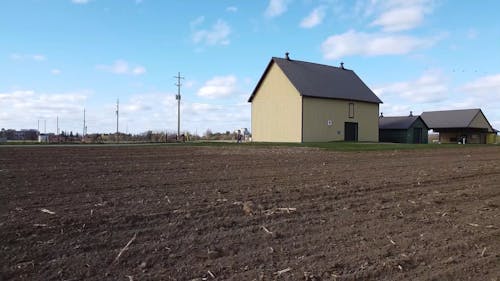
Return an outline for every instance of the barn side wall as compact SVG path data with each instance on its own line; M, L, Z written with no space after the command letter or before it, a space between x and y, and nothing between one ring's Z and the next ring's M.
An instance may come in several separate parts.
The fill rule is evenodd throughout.
M303 100L303 142L310 142L344 141L344 123L349 122L358 123L358 141L373 142L378 142L379 136L378 123L379 105L375 103L369 103L365 102L318 98L304 97ZM352 111L349 116L349 108L351 103Z
M273 62L252 101L251 109L252 135L252 140L260 142L301 142L301 131L302 117L301 113L302 107L302 98L298 92L278 66Z

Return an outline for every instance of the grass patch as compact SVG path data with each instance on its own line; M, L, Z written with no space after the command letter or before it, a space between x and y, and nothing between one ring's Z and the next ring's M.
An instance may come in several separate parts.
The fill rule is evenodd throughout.
M500 147L500 144L469 144L465 145L453 144L409 144L387 143L348 142L322 142L300 143L285 143L263 142L259 142L237 143L233 141L198 141L182 143L136 143L130 142L97 144L77 143L50 143L26 142L18 141L20 142L9 141L9 142L0 144L0 147L4 145L7 147L14 146L43 146L47 147L70 146L100 146L104 147L108 146L173 146L195 146L224 147L266 148L273 147L309 147L335 151L357 152L366 151L410 150L431 149L440 149L453 148L457 149L479 147Z
M469 145L447 144L409 144L387 143L376 143L354 142L323 142L301 143L278 143L256 142L238 144L233 142L192 142L183 144L183 145L194 146L230 146L253 147L310 147L336 151L373 151L396 150L434 149L475 147L490 146L492 145Z

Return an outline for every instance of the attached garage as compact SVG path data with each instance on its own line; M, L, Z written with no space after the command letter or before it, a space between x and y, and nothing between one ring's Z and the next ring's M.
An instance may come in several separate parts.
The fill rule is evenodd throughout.
M428 143L428 132L429 128L420 116L415 116L412 115L408 116L399 116L389 117L379 116L379 142L405 143L409 143L424 144Z

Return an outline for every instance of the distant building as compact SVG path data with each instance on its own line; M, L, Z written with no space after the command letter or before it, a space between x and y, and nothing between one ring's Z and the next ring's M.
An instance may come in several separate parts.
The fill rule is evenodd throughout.
M47 134L39 134L38 138L38 142L43 143L48 143L49 141L49 135Z
M38 130L34 129L22 129L18 131L15 131L14 136L14 140L37 140L39 132Z
M428 143L428 132L429 128L420 116L413 116L410 112L410 116L399 116L389 117L379 116L379 138L380 142L407 143L424 144Z
M466 143L477 144L496 143L496 135L495 131L483 113L481 109L465 109L463 110L431 111L423 112L421 116L424 121L428 126L432 130L439 133L439 141L442 143Z

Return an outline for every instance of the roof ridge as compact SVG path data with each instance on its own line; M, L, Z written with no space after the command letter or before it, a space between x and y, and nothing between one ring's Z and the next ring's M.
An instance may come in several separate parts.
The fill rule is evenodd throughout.
M472 111L474 110L479 111L482 109L478 108L471 108L467 109L456 109L442 110L426 111L425 111L421 113L428 112L426 113L433 112L439 112L456 111Z
M293 62L293 61L298 62L306 63L311 64L322 66L330 67L342 70L354 71L352 69L344 68L343 68L336 66L325 64L313 62L299 60L293 59L287 60L289 59L278 57L272 57L272 59L278 59Z

